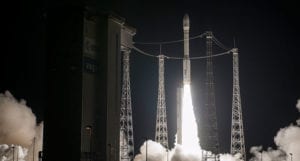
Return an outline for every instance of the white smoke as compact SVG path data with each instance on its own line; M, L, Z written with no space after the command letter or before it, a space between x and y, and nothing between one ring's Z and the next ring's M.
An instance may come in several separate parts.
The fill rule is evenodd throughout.
M35 135L36 122L36 118L32 111L29 107L26 106L26 102L23 100L19 101L14 98L12 94L8 91L7 90L4 94L0 93L0 144L6 144L10 145L12 144L24 146L30 146Z
M251 147L250 152L255 156L249 160L252 161L261 161L259 160L268 161L285 161L293 159L295 161L300 161L300 126L299 122L300 119L297 120L297 125L292 124L284 128L280 129L274 139L274 141L277 147L277 149L268 148L268 150L266 151L262 151L262 146L255 147ZM296 107L300 110L300 100L298 100Z
M234 155L228 154L220 154L220 161L241 161L243 160L239 158L241 158L241 154L238 153Z
M296 106L296 107L300 113L300 99L298 99Z
M151 140L147 140L149 141L144 142L142 146L140 148L140 154L135 155L134 161L202 161L202 152L194 153L193 151L189 151L178 144L171 150L166 149L159 143L155 142ZM239 158L242 156L238 154L233 156L234 155L228 154L220 154L220 161L243 161ZM203 151L204 152L210 153L211 152Z
M43 123L39 124L39 126L36 125L36 118L31 109L26 105L26 100L17 101L9 91L5 91L5 93L0 93L0 161L11 161L16 160L21 161L30 160L33 158L33 154L35 154L35 160L37 160L38 151L42 149L43 127Z
M255 156L249 160L252 161L281 161L285 161L286 155L284 151L280 150L275 150L269 147L267 151L262 151L262 146L254 146L256 147L251 147L250 152L251 153Z
M300 99L298 99L296 106L299 112L300 112ZM300 117L297 121L296 119L296 123L300 126Z
M9 146L5 144L1 144L3 145L0 145L0 160L3 161L12 161L16 160L21 161L25 161L25 157L26 157L28 151L27 149L20 146L11 145Z
M299 126L291 125L290 126L282 129L277 133L277 135L274 140L279 149L281 149L287 153L285 154L291 154L294 160L300 160L300 128Z
M136 156L134 160L135 161L162 161L166 155L166 151L164 147L160 144L151 140L146 140L142 146L141 145L140 151L141 153L137 155Z

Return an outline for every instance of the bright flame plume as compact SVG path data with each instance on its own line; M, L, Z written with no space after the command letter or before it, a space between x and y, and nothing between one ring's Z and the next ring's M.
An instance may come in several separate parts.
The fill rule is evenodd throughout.
M183 94L182 101L182 147L188 151L193 153L194 152L199 152L200 150L198 134L197 130L198 130L195 117L194 112L192 101L190 86L189 84L184 84Z

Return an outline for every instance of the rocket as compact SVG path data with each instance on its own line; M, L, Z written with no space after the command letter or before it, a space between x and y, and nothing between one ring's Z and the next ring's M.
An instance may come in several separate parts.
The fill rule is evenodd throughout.
M191 77L190 66L189 49L189 36L190 22L188 14L185 14L183 19L183 23L184 39L184 50L183 67L183 84L190 84L191 82Z
M183 85L192 83L191 82L190 66L189 49L189 27L190 29L189 17L186 13L183 19L183 23L184 39L184 50L183 69ZM177 141L176 139L177 144L182 144L182 103L183 87L181 87L177 89L177 137L176 135Z

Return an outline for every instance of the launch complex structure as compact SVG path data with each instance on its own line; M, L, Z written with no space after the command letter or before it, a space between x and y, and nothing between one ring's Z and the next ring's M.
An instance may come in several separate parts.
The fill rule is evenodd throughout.
M147 53L137 48L133 45L122 52L123 54L123 71L122 86L120 122L120 161L132 161L134 156L134 148L132 114L130 84L130 52L132 49L144 55L151 57L158 58L158 87L157 110L155 134L155 141L161 143L161 145L168 149L168 139L167 118L165 97L164 66L164 59L167 58L170 60L178 59L183 60L183 84L191 84L191 66L190 59L206 59L206 88L205 107L207 124L204 127L205 130L203 138L204 149L208 151L202 151L203 161L219 160L219 148L218 131L216 111L216 107L214 89L213 64L212 58L218 56L229 54L232 54L233 58L233 84L232 107L231 134L231 154L241 154L241 159L245 161L246 159L242 113L239 79L238 48L227 49L220 41L218 41L210 30L200 35L192 37L189 36L190 24L189 16L186 14L183 19L183 40L163 42L145 43L158 45L184 42L184 57L172 57L161 54L157 56L152 54ZM206 56L198 57L189 57L189 39L203 38L206 37ZM182 86L177 91L177 144L181 144L182 140L182 120L181 116L182 108L181 104ZM213 55L212 50L213 42L220 47L227 51L226 52Z

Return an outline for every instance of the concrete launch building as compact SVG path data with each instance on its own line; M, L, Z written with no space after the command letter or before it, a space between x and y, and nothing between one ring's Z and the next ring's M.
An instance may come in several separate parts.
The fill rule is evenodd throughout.
M51 6L47 14L47 68L48 76L47 107L45 111L45 121L43 157L44 161L60 161L64 160L81 161L119 161L120 119L121 70L121 44L125 44L130 47L135 30L130 27L126 26L124 19L110 14L100 13L86 7L76 6Z

